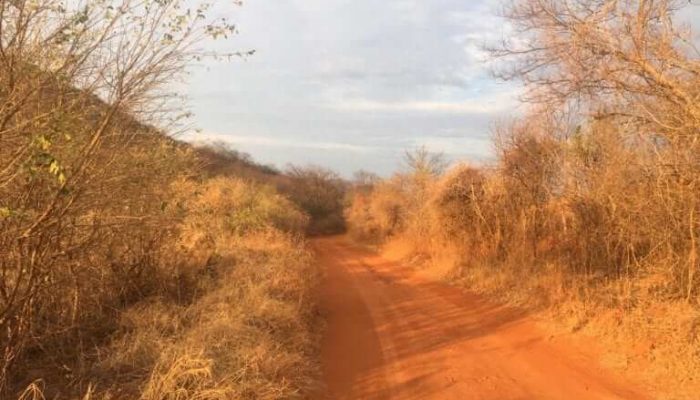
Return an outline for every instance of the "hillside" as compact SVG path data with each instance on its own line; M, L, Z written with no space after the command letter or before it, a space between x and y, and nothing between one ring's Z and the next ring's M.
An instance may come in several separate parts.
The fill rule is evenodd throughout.
M83 9L69 9L54 1L26 2L0 1L0 322L0 398L31 399L301 398L316 386L317 364L315 353L318 334L313 293L318 277L304 238L309 216L275 188L281 175L233 151L212 147L197 147L172 139L167 133L178 125L180 110L172 108L166 86L191 61L192 34L200 41L231 31L226 22L208 20L202 11L189 13L177 2L123 4L117 13L111 2L91 2Z

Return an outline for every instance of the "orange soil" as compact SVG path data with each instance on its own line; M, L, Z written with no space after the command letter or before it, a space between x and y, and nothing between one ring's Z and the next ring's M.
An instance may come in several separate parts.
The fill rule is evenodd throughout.
M576 344L548 335L541 331L525 313L492 304L477 296L418 276L409 268L354 247L344 238L334 237L313 241L319 260L327 272L320 299L329 327L322 345L323 366L326 390L320 399L629 399L646 399L644 391L600 367L585 342Z

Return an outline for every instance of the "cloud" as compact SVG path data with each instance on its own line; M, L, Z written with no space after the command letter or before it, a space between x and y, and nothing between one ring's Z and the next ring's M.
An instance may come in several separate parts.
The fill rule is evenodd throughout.
M471 159L473 161L480 161L486 158L485 155L491 151L492 143L489 137L481 138L459 137L432 137L417 138L410 148L416 148L424 145L429 151L442 153L450 159L454 161L459 160Z
M258 136L246 136L207 132L200 132L198 133L190 133L183 136L183 139L194 142L204 143L221 142L228 143L234 145L290 148L314 150L337 150L366 153L375 150L370 146L362 146L336 142L308 142L291 139L286 139Z
M366 99L345 100L330 107L340 110L357 111L390 112L416 112L439 113L474 114L494 114L514 109L518 106L515 101L515 93L507 91L485 98L477 98L456 102L434 101L378 101Z
M242 33L226 46L235 49L257 49L256 55L245 61L240 60L227 64L206 63L205 68L194 71L189 89L198 128L243 147L255 157L281 164L306 158L310 162L324 163L345 173L362 168L389 173L405 148L441 135L448 129L455 138L467 138L453 142L475 157L489 157L489 146L470 146L467 140L488 141L490 120L513 112L518 91L516 86L500 83L491 78L483 46L501 37L509 27L494 13L498 0L440 0L281 0L246 2L233 17Z

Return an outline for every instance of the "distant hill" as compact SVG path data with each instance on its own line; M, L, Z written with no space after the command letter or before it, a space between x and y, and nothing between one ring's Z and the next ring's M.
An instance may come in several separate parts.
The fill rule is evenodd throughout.
M261 164L253 160L249 154L238 151L233 148L228 144L221 142L214 142L212 143L204 143L186 144L191 146L201 163L200 167L203 174L209 177L224 176L235 176L260 181L269 182L277 179L282 176L281 172L272 166Z

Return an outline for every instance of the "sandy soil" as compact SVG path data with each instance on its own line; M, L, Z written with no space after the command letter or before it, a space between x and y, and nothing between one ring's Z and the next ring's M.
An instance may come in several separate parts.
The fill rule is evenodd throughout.
M452 287L417 276L412 269L355 247L342 237L316 239L314 246L326 274L321 296L322 307L329 325L322 345L323 367L326 390L318 399L554 399L646 399L645 390L602 368L586 344L556 337L541 331L529 317L522 312L492 304L477 296Z

